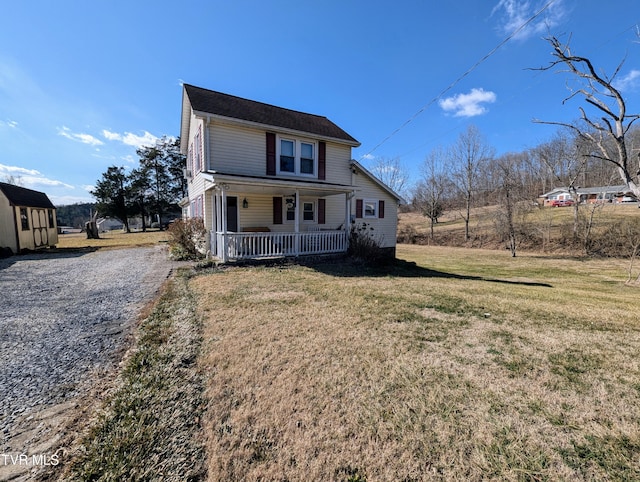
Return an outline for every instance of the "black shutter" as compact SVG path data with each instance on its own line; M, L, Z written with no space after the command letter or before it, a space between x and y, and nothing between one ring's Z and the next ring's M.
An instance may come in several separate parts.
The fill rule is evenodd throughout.
M384 210L385 206L385 201L383 200L379 200L378 213L378 218L383 219L385 214Z
M273 197L273 224L283 224L283 197Z
M321 141L319 142L318 157L318 179L322 180L326 180L326 143Z
M326 222L326 199L318 199L318 224L325 224Z
M361 199L356 199L356 218L362 218L363 216L363 200Z
M276 137L274 133L266 132L266 174L272 176L276 175Z

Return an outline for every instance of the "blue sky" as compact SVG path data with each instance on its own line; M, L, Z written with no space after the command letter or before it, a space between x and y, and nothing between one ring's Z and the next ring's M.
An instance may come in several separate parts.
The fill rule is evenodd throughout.
M46 192L56 205L93 200L88 191L110 165L133 167L137 164L136 148L164 135L178 136L183 82L288 108L326 116L361 142L352 157L370 166L377 157L398 158L415 180L427 154L436 147L450 145L472 123L499 154L527 149L551 138L555 128L533 123L532 118L568 122L578 117L578 100L565 103L567 75L528 69L549 65L552 48L541 38L550 34L570 39L574 53L590 57L598 67L611 74L622 59L627 58L617 78L633 112L639 112L640 76L640 7L635 0L555 0L529 25L485 59L490 53L550 0L369 1L353 0L259 0L107 1L35 0L9 3L0 19L0 179L16 176L24 186Z

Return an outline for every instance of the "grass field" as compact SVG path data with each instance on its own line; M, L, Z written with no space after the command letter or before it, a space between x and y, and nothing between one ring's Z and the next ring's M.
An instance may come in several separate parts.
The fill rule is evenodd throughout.
M61 249L95 248L104 249L154 245L154 244L167 242L168 236L166 231L152 230L145 232L135 232L127 233L119 230L104 233L100 233L100 239L87 239L86 233L81 233L63 234L59 235L59 240L56 247Z
M198 310L203 321L203 344L199 365L207 380L208 407L204 419L209 480L342 480L346 481L447 480L639 480L640 476L640 328L637 311L638 288L625 285L625 261L572 259L525 255L514 259L504 252L400 245L398 266L374 272L346 264L294 265L218 269L193 277L190 286L199 301Z
M516 259L504 251L399 244L397 265L376 269L340 262L206 268L175 280L148 319L141 322L138 344L125 364L118 387L81 445L85 449L60 480L129 480L163 473L164 480L180 480L188 470L195 481L205 468L211 481L304 480L356 481L477 480L640 480L640 324L636 308L640 287L626 284L628 261L521 253ZM164 232L105 235L102 240L88 241L80 235L61 238L60 247L147 245L167 241Z

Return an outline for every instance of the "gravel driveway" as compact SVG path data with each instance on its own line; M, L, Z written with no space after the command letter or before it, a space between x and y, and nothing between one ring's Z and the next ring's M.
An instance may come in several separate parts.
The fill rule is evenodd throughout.
M132 332L138 312L145 303L152 299L175 265L168 259L166 249L161 246L80 253L39 253L0 259L0 453L30 453L36 440L32 420L49 407L64 406L87 390L91 377L116 366L127 336Z

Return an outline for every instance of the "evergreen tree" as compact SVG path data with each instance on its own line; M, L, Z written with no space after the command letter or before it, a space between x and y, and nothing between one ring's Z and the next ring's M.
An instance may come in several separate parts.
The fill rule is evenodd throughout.
M97 199L97 210L101 215L114 217L122 222L127 233L130 232L128 219L132 212L131 190L128 176L126 175L123 167L110 166L102 176L102 179L97 182L96 187L91 193Z
M179 151L179 139L171 139L164 136L156 142L154 147L142 147L136 151L140 158L140 167L141 173L146 173L149 184L150 209L157 216L157 220L161 229L162 229L164 215L186 194L186 187L183 174L184 158Z

